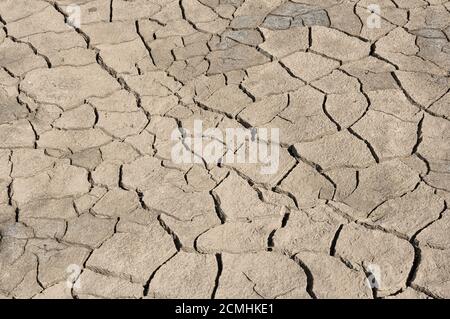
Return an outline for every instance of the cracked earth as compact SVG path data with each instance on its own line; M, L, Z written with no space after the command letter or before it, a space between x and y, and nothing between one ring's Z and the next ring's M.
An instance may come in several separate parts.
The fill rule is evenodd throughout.
M81 0L0 0L0 298L450 298L450 121L450 1L437 0ZM276 174L262 175L256 164L175 164L171 159L171 132L175 129L191 129L195 120L202 120L205 127L280 128L280 165ZM67 24L70 4L80 5L81 26L73 28ZM380 5L380 28L369 27L371 3ZM366 282L376 276L377 286Z

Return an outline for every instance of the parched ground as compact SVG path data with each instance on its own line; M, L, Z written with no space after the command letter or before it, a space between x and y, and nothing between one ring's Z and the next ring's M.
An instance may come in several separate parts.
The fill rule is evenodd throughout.
M85 0L0 0L0 298L275 298L450 298L450 90L450 1L439 0ZM275 174L263 175L256 164L176 164L171 157L173 129L192 129L194 120L202 120L204 128L280 128L280 166ZM73 29L65 21L74 17L74 4L79 4L81 25ZM376 3L381 10L368 11Z

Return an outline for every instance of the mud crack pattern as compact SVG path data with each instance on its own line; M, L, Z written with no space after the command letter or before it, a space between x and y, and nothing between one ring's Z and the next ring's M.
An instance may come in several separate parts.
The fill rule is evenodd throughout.
M175 0L1 0L0 9L0 298L450 298L450 183L450 43L450 1L440 0ZM171 159L170 133L175 129L192 129L194 120L201 120L206 127L280 128L280 166L277 174L263 176L253 164L175 164ZM369 27L370 4L379 5L380 28ZM74 4L80 9L81 24L72 28L67 24ZM378 274L376 286L368 287L366 280Z

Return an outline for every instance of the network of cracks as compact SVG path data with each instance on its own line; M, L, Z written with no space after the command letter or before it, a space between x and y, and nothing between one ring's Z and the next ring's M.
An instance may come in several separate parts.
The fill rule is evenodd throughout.
M439 0L90 0L1 0L0 5L0 298L450 298L450 177L450 1ZM208 128L279 128L279 169L273 174L263 174L255 163L207 163L199 153L197 163L175 163L171 156L173 130L191 130L198 119ZM73 11L78 11L79 26L73 23ZM230 152L239 147L222 141Z

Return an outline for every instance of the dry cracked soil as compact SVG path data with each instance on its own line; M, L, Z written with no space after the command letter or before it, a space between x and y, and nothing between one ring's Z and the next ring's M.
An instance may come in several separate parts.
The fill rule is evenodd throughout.
M0 0L0 298L450 298L450 77L450 1L439 0ZM205 127L228 129L279 128L279 165L275 174L262 174L255 163L209 163L193 150L194 164L173 161L171 132L191 130L197 120ZM228 152L238 147L222 141Z

